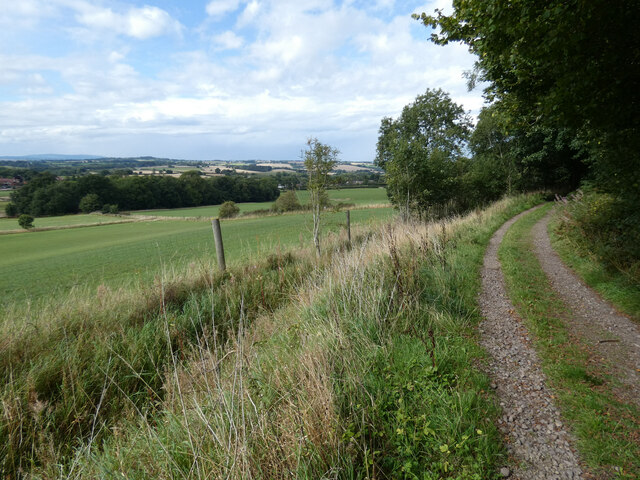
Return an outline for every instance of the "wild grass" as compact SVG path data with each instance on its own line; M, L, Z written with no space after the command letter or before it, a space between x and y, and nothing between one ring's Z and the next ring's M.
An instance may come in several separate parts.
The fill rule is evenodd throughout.
M474 339L478 315L476 302L483 252L491 234L506 218L538 201L531 197L504 201L487 210L439 223L391 224L383 228L359 227L350 248L340 236L328 241L320 263L311 251L278 254L234 269L227 275L185 273L184 278L166 279L144 292L102 290L101 298L68 305L64 310L38 313L20 323L2 347L6 387L1 399L6 407L0 435L4 473L16 477L21 470L34 478L412 478L494 478L504 451L493 421L498 413L486 378L474 367L482 354Z
M619 218L614 199L607 195L590 192L583 194L579 192L567 201L557 203L556 212L550 226L549 231L553 246L565 263L569 265L586 283L623 312L640 322L640 263L638 249L640 245L640 226L631 218L625 218L626 226Z
M499 253L509 294L519 314L535 337L536 349L543 361L543 368L554 389L562 411L578 441L578 450L597 478L610 478L616 475L620 478L638 478L640 474L640 465L637 460L640 456L640 412L636 407L623 403L616 398L611 389L612 379L607 369L586 344L571 334L566 326L567 308L553 290L532 251L530 233L532 226L550 210L550 204L517 221L504 237Z

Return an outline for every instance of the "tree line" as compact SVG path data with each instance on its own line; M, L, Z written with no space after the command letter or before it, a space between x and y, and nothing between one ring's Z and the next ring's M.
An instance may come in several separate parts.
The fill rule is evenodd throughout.
M462 108L441 90L429 90L403 109L400 117L382 119L375 162L385 170L391 200L406 211L423 214L444 203L459 211L495 199L506 193L539 189L565 193L582 186L612 196L616 207L610 214L637 231L639 223L640 179L640 36L634 34L640 15L640 6L632 0L613 2L586 0L504 3L497 0L453 1L454 10L451 15L415 15L431 32L431 41L442 46L454 41L466 44L477 59L474 70L467 73L470 88L482 82L487 105L480 113L475 127Z
M163 176L114 176L88 175L59 181L52 173L45 172L35 175L25 186L11 193L11 201L6 209L7 215L29 214L35 216L68 214L103 209L106 205L108 211L190 207L220 204L225 201L244 202L265 202L275 200L279 194L277 179L270 177L250 178L225 176L209 178L203 178L198 171L187 171L178 178Z

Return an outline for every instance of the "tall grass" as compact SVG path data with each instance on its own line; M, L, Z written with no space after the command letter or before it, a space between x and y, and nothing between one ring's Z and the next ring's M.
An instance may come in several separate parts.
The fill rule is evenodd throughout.
M46 330L31 330L25 321L22 333L8 340L2 403L8 405L0 432L5 475L18 477L23 471L34 477L229 478L492 478L502 458L502 444L493 423L497 411L483 375L475 368L483 355L474 341L480 268L484 249L492 232L508 217L537 201L530 197L503 201L488 210L438 223L390 225L356 231L352 249L337 237L320 263L311 254L277 255L221 276L208 274L159 283L140 300L138 294L123 300L106 291L102 307L71 307L50 320L40 319Z

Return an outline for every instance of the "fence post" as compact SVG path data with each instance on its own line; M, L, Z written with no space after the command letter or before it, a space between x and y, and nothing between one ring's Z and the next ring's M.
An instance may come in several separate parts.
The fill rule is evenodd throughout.
M224 250L221 232L220 223L218 218L212 219L212 227L213 231L218 264L220 270L225 272L226 268Z
M350 218L350 210L346 210L346 225L347 229L348 245L351 246L351 237Z

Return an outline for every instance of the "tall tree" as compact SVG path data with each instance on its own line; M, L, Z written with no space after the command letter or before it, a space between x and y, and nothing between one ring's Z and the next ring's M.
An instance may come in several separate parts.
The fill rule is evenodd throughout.
M541 0L519 1L493 0L453 0L454 12L448 16L437 10L433 17L424 13L418 17L427 27L440 28L430 36L435 43L462 42L477 56L476 71L481 79L488 82L486 93L489 100L501 100L510 106L513 114L532 118L536 124L561 130L568 129L574 138L579 138L590 154L593 173L601 186L616 193L628 194L637 199L640 187L640 36L635 33L640 20L640 5L637 0Z
M303 156L304 164L308 174L308 189L310 196L310 201L313 218L313 235L314 243L318 257L321 256L320 239L321 216L323 205L323 197L326 193L326 189L330 180L329 174L336 164L338 159L339 150L322 143L316 138L309 138L307 141L307 147L303 152Z
M455 185L459 178L459 162L463 156L463 151L470 132L471 123L463 108L452 101L448 94L439 89L435 90L428 90L424 94L417 96L414 102L404 107L399 119L383 118L380 126L375 163L385 171L387 183L387 192L393 204L407 216L412 212L421 214L426 212L431 206L446 203L454 198Z

